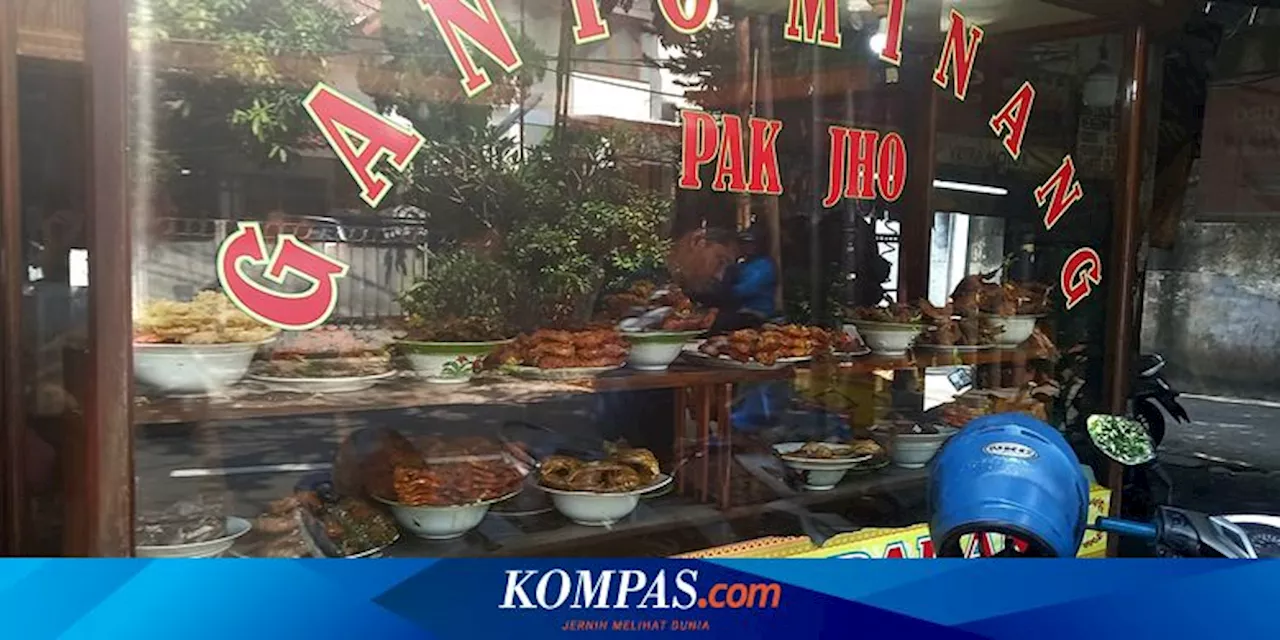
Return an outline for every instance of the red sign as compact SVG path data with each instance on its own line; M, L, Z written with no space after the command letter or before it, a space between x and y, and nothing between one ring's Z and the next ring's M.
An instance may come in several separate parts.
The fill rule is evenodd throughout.
M227 237L221 245L217 257L217 271L220 284L231 301L244 312L264 324L282 329L299 331L312 329L324 323L335 309L338 295L337 281L348 273L349 266L299 241L292 235L279 235L273 252L269 253L261 227L257 222L240 222L236 232ZM308 282L310 287L300 293L285 293L259 284L244 272L248 265L264 267L264 277L271 282L283 285L290 273Z

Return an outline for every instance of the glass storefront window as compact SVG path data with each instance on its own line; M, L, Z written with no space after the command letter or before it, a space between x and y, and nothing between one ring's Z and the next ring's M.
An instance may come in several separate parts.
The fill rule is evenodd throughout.
M868 528L908 527L924 521L927 463L949 436L979 415L1019 411L1046 421L1075 441L1085 415L1103 409L1112 226L1116 215L1121 37L1098 30L1055 30L1093 17L1045 3L1001 1L970 10L902 2L753 4L695 0L640 2L440 0L210 2L134 0L130 14L129 199L132 222L135 554L153 556L671 555L816 543ZM31 264L75 292L86 281L83 246L70 239L57 269ZM56 88L43 78L21 89L25 101ZM39 167L40 149L24 149L24 166ZM48 61L23 60L34 75Z

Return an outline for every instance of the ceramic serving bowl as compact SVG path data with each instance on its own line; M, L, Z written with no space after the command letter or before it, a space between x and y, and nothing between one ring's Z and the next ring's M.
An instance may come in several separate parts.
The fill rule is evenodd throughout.
M479 342L439 342L401 341L397 343L399 349L410 363L414 371L428 382L440 384L458 384L468 382L473 376L477 365L496 349L511 342L510 340Z
M1002 331L995 336L997 346L1008 348L1019 346L1031 337L1035 329L1038 316L994 316L990 318L994 325L1001 327Z
M519 492L517 491L497 498L465 505L451 506L412 506L376 497L375 499L387 505L395 519L402 529L415 536L429 540L447 540L461 537L479 525L493 504L512 498Z
M174 545L160 545L154 546L140 545L134 548L136 557L147 558L212 558L217 557L228 551L237 539L250 531L251 523L244 518L232 517L227 517L226 534L216 539L202 542Z
M958 432L957 428L940 425L936 427L938 432L930 434L900 433L891 428L876 428L872 431L880 440L886 443L893 464L901 468L910 469L922 469L929 463L949 437Z
M554 505L559 512L575 523L587 526L609 526L630 515L638 505L641 495L662 489L672 481L671 475L662 474L652 484L629 492L604 493L564 490L541 486L542 490L551 496Z
M827 458L818 458L799 455L799 451L805 446L806 442L786 442L773 445L773 452L786 466L800 473L804 481L804 489L812 491L821 491L833 489L850 470L870 460L873 456L868 454L862 455L850 455L851 447L847 445L828 443L817 443L839 457Z
M923 329L923 325L858 321L851 324L867 346L874 354L889 356L904 356Z
M200 345L135 343L133 347L135 377L145 385L167 395L200 395L223 391L243 379L248 372L255 354L259 347L273 340L259 342Z
M631 344L627 363L630 368L642 371L665 371L680 356L686 343L700 335L703 332L623 332L623 336Z

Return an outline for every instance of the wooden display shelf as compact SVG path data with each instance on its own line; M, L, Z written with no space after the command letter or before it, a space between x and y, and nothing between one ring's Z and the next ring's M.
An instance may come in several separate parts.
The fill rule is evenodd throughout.
M792 369L761 370L708 367L681 363L664 372L641 372L623 368L592 379L568 381L525 380L497 374L483 375L466 384L442 385L427 383L408 374L364 392L337 394L304 394L273 391L258 383L246 382L221 395L191 398L162 398L138 397L135 401L135 423L145 425L185 423L382 410L445 405L490 404L516 405L543 402L585 393L694 388L787 379L795 375ZM1053 358L1051 353L1020 349L993 349L967 353L920 350L901 358L869 355L838 363L840 373L857 374L928 367L997 364L1020 364ZM824 363L818 362L802 368L821 368Z
M1042 350L1018 348L1008 349L993 348L978 351L964 352L924 349L917 349L902 357L892 357L876 355L863 356L839 363L839 371L850 373L871 373L877 371L887 371L950 366L971 366L997 364L1023 364L1035 361L1056 359L1056 354Z
M424 406L497 404L518 405L544 402L586 393L686 388L787 379L795 374L790 368L767 371L701 367L681 364L663 372L645 372L623 369L592 379L561 381L529 380L494 374L480 376L468 383L453 385L430 384L408 374L363 392L335 394L305 394L273 391L258 383L246 381L222 395L188 398L135 398L135 424L150 425L384 410Z

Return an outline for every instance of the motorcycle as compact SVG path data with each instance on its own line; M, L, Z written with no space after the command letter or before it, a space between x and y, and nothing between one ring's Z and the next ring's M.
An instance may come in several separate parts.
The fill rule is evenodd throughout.
M1134 416L1148 431L1157 447L1163 442L1166 431L1165 411L1179 423L1190 423L1189 417L1186 411L1177 400L1179 394L1170 386L1161 373L1166 365L1165 359L1158 354L1144 354L1139 357L1130 395Z
M1087 529L1143 539L1153 544L1159 557L1280 558L1280 517L1265 515L1209 515L1169 506L1156 506L1153 517L1146 521L1101 517L1091 524L1086 522L1089 500L1089 482L1077 456L1059 432L1048 424L1021 414L1004 414L978 418L947 442L932 463L928 500L930 533L939 557L960 557L962 537L978 533L998 533L1018 541L997 555L1005 557L1074 557L1078 551ZM1143 424L1127 417L1093 415L1087 421L1089 439L1103 455L1128 467L1155 466L1156 444Z

